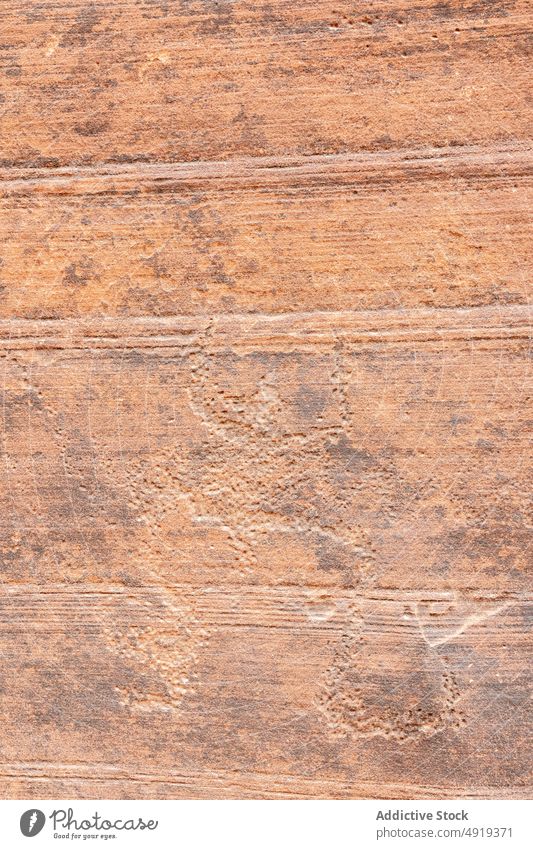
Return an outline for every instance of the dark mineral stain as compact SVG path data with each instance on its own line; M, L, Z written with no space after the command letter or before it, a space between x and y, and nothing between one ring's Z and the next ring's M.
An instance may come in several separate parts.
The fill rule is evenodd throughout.
M294 399L294 404L305 419L314 419L323 413L327 403L327 397L325 393L305 385L301 385Z
M102 16L94 4L90 4L81 8L74 22L63 36L61 46L66 47L85 46L88 42L96 26L101 20Z
M96 136L105 132L109 127L109 122L105 120L93 119L74 125L74 130L80 135L86 137Z
M326 450L330 458L335 461L341 463L346 467L356 471L365 469L373 465L374 461L372 456L368 451L357 449L348 438L345 434L342 434L337 441L331 441L326 444Z
M314 548L317 559L317 565L319 570L328 572L333 571L337 571L342 574L347 582L351 585L353 574L353 556L348 547L331 539L324 534L317 534L314 543Z
M91 259L83 259L78 263L69 265L65 270L63 276L63 284L67 286L72 286L77 287L84 286L93 280L98 280L99 276L96 272L94 264Z

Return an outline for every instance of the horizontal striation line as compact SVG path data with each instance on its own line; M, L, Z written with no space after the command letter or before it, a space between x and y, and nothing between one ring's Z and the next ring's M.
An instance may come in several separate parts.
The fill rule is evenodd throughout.
M447 601L468 600L483 602L495 602L505 600L522 602L533 601L533 590L522 592L512 591L503 593L474 587L461 590L410 588L367 589L339 587L325 584L296 584L290 583L274 584L214 583L210 584L189 582L155 583L146 582L139 586L132 586L126 583L37 583L2 581L0 585L0 597L14 597L20 595L27 599L30 593L35 596L62 595L78 597L84 595L95 596L141 596L149 592L174 591L189 593L197 600L199 594L217 597L224 595L243 595L253 598L285 596L303 598L309 596L314 599L318 596L346 600L367 600L381 603L426 602L430 603Z
M213 316L138 317L61 319L0 319L0 349L106 349L174 348L216 350L231 348L271 348L281 345L298 348L320 345L330 346L340 340L349 344L497 339L529 338L531 327L531 308L527 305L501 305L466 308L415 308L392 310L349 311L269 314L220 314Z
M470 179L526 177L532 170L532 144L527 142L511 142L489 147L477 145L442 148L398 149L356 153L243 157L228 160L108 164L51 168L0 167L0 193L4 195L37 192L72 195L113 194L140 190L151 192L184 192L202 189L252 189L276 187L301 188L330 183L334 185L383 183L416 180L458 178Z
M513 593L497 599L495 594L476 593L468 596L442 591L386 591L362 594L357 592L324 587L320 589L279 588L163 586L98 590L71 586L45 590L22 584L14 590L7 588L0 595L0 629L12 632L15 626L40 630L60 630L67 621L70 628L97 629L111 619L115 625L137 626L157 622L159 627L172 631L180 624L176 616L182 604L186 618L190 609L200 618L198 628L208 624L229 629L243 627L311 633L343 630L353 621L354 611L364 609L367 630L381 635L408 632L418 638L419 620L415 612L421 606L440 613L432 623L439 633L456 635L463 633L465 620L472 626L483 625L483 631L504 638L499 628L499 615L506 616L505 640L515 634L524 636L527 632L525 620L533 594Z
M528 787L478 786L471 788L467 785L452 784L439 786L376 782L365 779L350 781L340 778L322 778L290 774L231 770L180 771L176 770L154 772L138 771L127 765L111 765L99 763L56 764L47 762L29 762L25 763L0 764L0 777L22 780L47 781L76 780L90 782L120 782L153 785L175 785L190 791L211 794L218 791L232 795L236 792L249 796L310 797L320 798L338 794L347 798L365 797L374 798L439 798L459 791L462 798L501 798L509 795L514 798L528 791Z

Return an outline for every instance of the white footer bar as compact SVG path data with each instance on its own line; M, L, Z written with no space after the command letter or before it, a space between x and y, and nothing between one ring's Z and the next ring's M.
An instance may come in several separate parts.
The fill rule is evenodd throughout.
M6 847L93 846L129 847L203 849L329 849L336 846L345 849L389 849L393 847L415 849L439 849L445 847L488 849L529 849L533 846L532 803L524 800L480 801L384 801L364 800L342 801L152 801L0 800L1 845Z

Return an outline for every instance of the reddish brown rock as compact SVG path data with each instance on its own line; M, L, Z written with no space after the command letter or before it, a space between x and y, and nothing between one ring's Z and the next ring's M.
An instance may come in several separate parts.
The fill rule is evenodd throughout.
M2 143L0 177L0 324L2 464L0 468L0 792L6 798L520 798L530 796L528 736L531 587L528 556L531 479L527 444L530 313L528 303L530 158L525 3L368 2L362 12L352 4L205 2L62 3L2 3Z

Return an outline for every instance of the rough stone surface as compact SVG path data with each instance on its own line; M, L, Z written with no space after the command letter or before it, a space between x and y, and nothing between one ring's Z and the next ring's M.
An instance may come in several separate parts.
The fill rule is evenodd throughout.
M5 798L517 798L530 796L531 644L529 381L530 156L526 2L384 1L363 3L127 0L121 4L4 0L0 9L0 371L0 794Z

